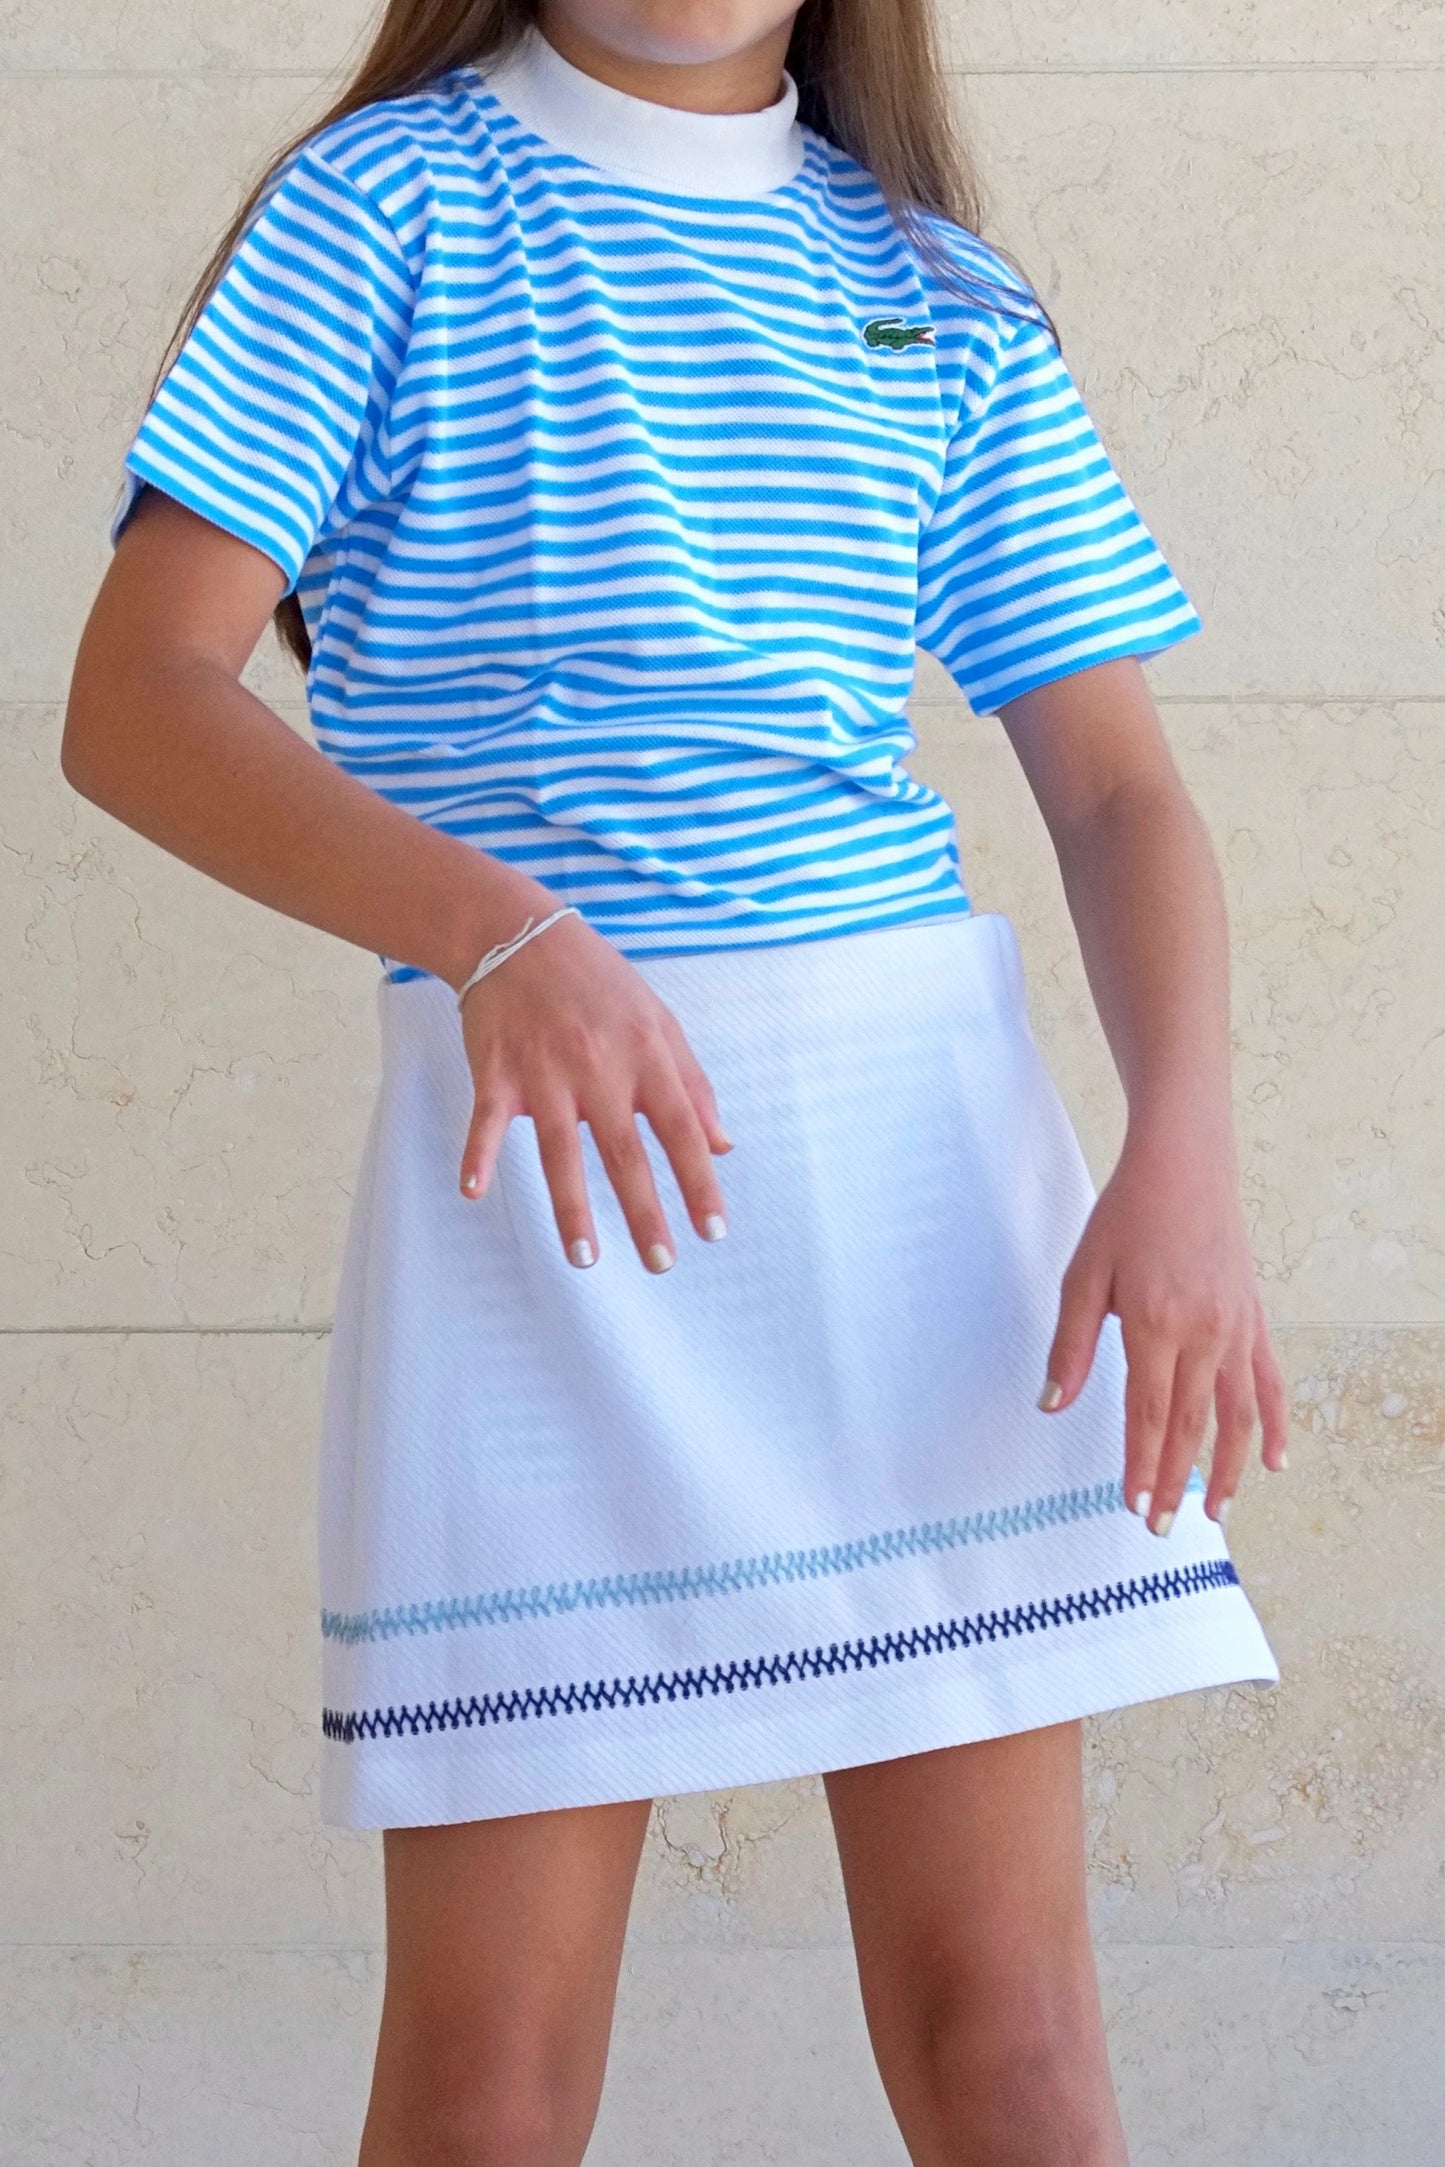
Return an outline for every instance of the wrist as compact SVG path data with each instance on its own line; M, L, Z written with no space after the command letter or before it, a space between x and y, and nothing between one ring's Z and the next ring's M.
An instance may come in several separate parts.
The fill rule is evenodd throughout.
M1134 1159L1191 1164L1210 1163L1232 1181L1238 1179L1239 1161L1231 1107L1227 1099L1196 1093L1177 1097L1155 1098L1130 1106L1122 1153Z
M519 932L490 948L485 952L472 972L457 990L458 1007L462 1007L472 988L505 964L523 948L566 918L580 915L577 905L564 904L540 916L530 915Z
M563 899L539 882L511 868L473 853L479 860L476 876L461 884L433 972L458 993L486 951L520 933L529 918L539 920L561 907Z

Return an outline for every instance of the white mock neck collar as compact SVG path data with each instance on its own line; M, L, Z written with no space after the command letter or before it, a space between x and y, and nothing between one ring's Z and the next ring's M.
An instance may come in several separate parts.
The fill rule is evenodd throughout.
M793 78L784 70L782 95L767 109L745 113L711 114L670 107L639 98L600 81L566 60L532 23L513 50L476 70L479 78L516 121L557 148L628 182L684 196L747 198L769 193L794 179L805 161L805 137L796 117L798 90Z

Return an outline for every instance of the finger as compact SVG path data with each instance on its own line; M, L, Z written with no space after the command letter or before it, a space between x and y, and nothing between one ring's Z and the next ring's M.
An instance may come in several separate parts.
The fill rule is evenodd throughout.
M723 1127L711 1083L673 1016L666 1011L665 1029L679 1077L696 1113L710 1153L724 1153L734 1148Z
M478 1091L459 1169L462 1192L469 1197L479 1197L487 1192L506 1130L517 1109L506 1093Z
M1242 1478L1258 1414L1250 1342L1246 1342L1219 1368L1215 1388L1216 1433L1204 1510L1223 1525Z
M563 1247L571 1263L583 1269L596 1261L599 1247L588 1196L577 1109L569 1102L562 1101L533 1110L539 1153Z
M1261 1308L1258 1313L1253 1353L1253 1377L1262 1430L1262 1458L1269 1471L1283 1471L1288 1465L1286 1450L1290 1427L1290 1408L1288 1391L1278 1364Z
M600 1157L619 1201L640 1257L649 1270L658 1273L668 1270L676 1260L675 1247L633 1112L587 1113Z
M1219 1352L1212 1346L1202 1351L1197 1348L1180 1350L1176 1364L1168 1419L1162 1439L1148 1518L1152 1533L1167 1536L1190 1475L1200 1455L1214 1398L1219 1366Z
M723 1198L713 1167L709 1142L695 1106L675 1071L656 1075L643 1090L641 1109L665 1151L695 1230L706 1240L720 1240L728 1230Z
M1126 1323L1124 1332L1127 1369L1125 1393L1125 1498L1131 1509L1147 1518L1151 1512L1163 1438L1169 1416L1177 1355L1173 1341L1157 1333L1131 1332Z
M1059 1317L1047 1360L1045 1384L1038 1403L1044 1412L1055 1412L1069 1405L1083 1388L1093 1362L1102 1325L1109 1308L1110 1275L1103 1263L1096 1263L1084 1248L1077 1249L1061 1283Z

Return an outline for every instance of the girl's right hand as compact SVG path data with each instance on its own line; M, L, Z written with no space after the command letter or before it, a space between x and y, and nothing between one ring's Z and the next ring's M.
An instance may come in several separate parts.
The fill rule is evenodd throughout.
M463 1038L475 1088L475 1105L459 1173L463 1194L477 1198L488 1189L506 1129L519 1113L531 1117L564 1251L578 1267L595 1262L599 1247L585 1179L579 1124L586 1120L646 1268L661 1273L675 1263L675 1247L635 1119L642 1113L667 1154L694 1228L703 1239L717 1240L726 1232L723 1201L711 1158L733 1148L721 1126L711 1086L671 1012L627 959L579 915L554 924L471 987L461 1007Z

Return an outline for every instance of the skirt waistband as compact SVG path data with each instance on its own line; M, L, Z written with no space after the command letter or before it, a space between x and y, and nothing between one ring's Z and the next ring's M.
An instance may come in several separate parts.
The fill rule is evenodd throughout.
M852 1021L886 1029L891 1017L912 1021L923 1011L960 1020L972 1015L1026 1020L1026 999L1021 953L1012 920L1000 912L974 912L954 918L856 930L830 937L670 955L638 955L629 959L678 1017L727 1014L734 1030L747 1028L750 1017L761 1028L799 1033L835 1029ZM430 975L378 980L377 1006L395 1027L423 1015L455 1017L453 989Z

